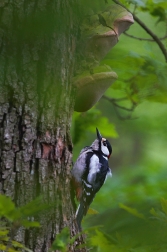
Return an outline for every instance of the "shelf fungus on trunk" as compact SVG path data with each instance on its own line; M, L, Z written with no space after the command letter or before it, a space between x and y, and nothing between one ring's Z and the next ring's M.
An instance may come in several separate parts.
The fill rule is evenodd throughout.
M88 110L98 102L98 101L104 93L109 87L117 78L117 74L115 72L111 71L108 70L109 71L103 72L97 72L93 74L86 74L81 77L77 78L77 76L74 80L74 83L77 88L77 95L75 103L75 108L74 106L75 111L79 112L83 112ZM106 66L105 65L107 71L108 66Z
M82 23L81 28L80 26L81 32L80 49L82 50L82 54L87 58L93 57L100 62L111 49L113 47L119 42L118 37L134 23L133 15L121 6L117 4L113 4L102 12L91 15L86 16Z
M117 74L111 70L111 68L107 66L101 66L97 67L99 63L114 46L118 43L118 39L121 33L128 29L134 22L132 14L122 7L116 4L113 4L104 11L100 13L95 14L86 16L81 25L81 37L78 48L78 68L74 80L74 84L77 88L76 100L74 109L79 112L83 112L88 110L101 98L104 93L108 88L117 78Z

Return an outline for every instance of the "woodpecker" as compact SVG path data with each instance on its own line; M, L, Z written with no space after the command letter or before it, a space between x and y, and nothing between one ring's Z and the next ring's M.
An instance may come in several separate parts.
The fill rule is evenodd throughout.
M108 175L112 175L111 171L108 164L108 160L112 152L112 148L108 140L102 137L98 129L96 128L97 135L97 139L93 142L91 146L87 146L81 150L79 156L74 165L72 169L72 183L75 189L76 195L77 200L80 202L76 212L76 219L78 226L79 230L81 230L81 223L83 216L85 216L87 212L89 207L93 200L96 194L100 189L104 183Z

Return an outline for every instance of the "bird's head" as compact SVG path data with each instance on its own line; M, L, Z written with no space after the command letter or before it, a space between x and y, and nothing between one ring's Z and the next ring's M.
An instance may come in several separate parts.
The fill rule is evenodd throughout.
M97 137L97 138L99 142L99 149L102 153L103 155L109 158L112 152L112 147L108 140L102 137L98 129L96 127Z

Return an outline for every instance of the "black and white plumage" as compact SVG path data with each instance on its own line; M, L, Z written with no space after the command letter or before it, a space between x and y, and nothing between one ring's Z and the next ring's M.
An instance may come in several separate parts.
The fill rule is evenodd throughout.
M97 139L93 142L91 146L82 149L78 158L73 167L72 172L72 182L76 192L76 198L80 203L76 212L76 218L79 229L81 229L81 223L83 216L87 214L88 209L94 198L96 194L104 183L107 177L107 175L111 175L111 171L108 164L108 160L112 152L112 148L108 140L102 137L98 129L96 129L97 133Z

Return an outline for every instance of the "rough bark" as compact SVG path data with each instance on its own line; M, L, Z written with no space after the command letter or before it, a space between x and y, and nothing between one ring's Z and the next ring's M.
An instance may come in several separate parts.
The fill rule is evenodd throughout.
M72 145L70 137L70 126L74 103L74 92L71 79L73 74L75 55L75 47L77 31L75 27L76 17L74 11L75 0L43 0L37 1L25 0L21 1L12 0L0 2L0 99L0 193L8 195L13 199L17 206L22 206L42 193L45 203L50 204L53 202L62 202L48 214L43 214L40 219L41 227L39 230L20 228L14 233L15 239L21 242L34 251L47 251L56 235L66 226L70 227L71 236L74 236L78 231L74 219L74 211L70 195L70 170L72 154ZM81 235L76 242L69 249L69 251L86 251L86 249L77 250L76 246L84 241Z

